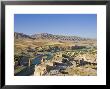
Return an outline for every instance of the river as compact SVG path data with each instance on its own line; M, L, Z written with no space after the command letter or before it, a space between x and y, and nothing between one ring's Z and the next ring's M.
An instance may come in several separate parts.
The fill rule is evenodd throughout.
M50 53L46 54L38 54L37 53L36 58L34 58L30 67L28 66L24 69L18 73L15 74L15 76L28 76L33 74L34 72L35 65L37 64L37 65L41 63L41 60L43 56L47 56L46 60L49 60L54 56Z
M42 55L44 54L38 54L34 60L33 58L32 64L37 65L35 64L40 64L41 62L41 60L43 56L47 56L46 60L49 60L54 56L50 53L46 54Z

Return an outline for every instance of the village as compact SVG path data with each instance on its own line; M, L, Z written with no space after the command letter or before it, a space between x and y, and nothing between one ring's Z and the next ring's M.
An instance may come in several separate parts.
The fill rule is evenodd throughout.
M27 14L29 15L21 14L16 14L15 17L14 41L14 57L13 61L14 65L14 76L97 76L97 15L95 14L31 14L33 15ZM22 20L25 18L27 20ZM21 21L22 22L24 23L22 25Z
M97 67L96 56L96 49L92 47L86 48L88 47L83 46L79 46L75 45L73 48L73 46L71 47L67 47L67 49L63 49L63 51L60 46L60 48L55 46L53 51L53 49L50 50L49 48L48 52L45 50L41 50L38 52L37 50L37 53L33 59L29 60L30 59L25 57L27 56L22 57L22 61L21 59L19 67L20 66L25 67L24 69L17 73L14 74L20 76L21 76L25 75L23 76L76 76L74 75L81 76L96 76ZM29 53L35 53L36 50L32 49L34 48L30 48L28 49ZM15 63L15 69L16 67L17 65L18 67L18 63ZM75 50L72 50L73 49Z

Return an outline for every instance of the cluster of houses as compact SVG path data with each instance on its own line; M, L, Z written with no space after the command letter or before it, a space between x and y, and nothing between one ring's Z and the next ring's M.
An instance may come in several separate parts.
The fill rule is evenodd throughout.
M35 70L34 75L37 76L50 75L50 76L53 75L57 75L63 73L65 73L64 71L66 68L71 66L74 65L74 68L76 66L76 62L72 62L68 60L70 59L66 58L63 58L61 62L57 61L50 63L45 63L45 60L42 59L40 64L39 65L35 65ZM73 64L73 63L74 63L75 64ZM67 74L68 73L66 73L66 74Z
M64 58L59 61L59 59L57 62L57 60L53 62L44 62L47 60L43 59L44 54L37 54L35 59L32 61L32 65L35 65L35 69L34 73L35 77L37 74L37 76L50 75L56 75L63 74L69 74L67 72L65 73L64 70L66 70L67 67L72 67L70 66L74 67L79 66L77 65L82 66L88 64L89 64L91 63L86 61L82 58L77 60L71 60L68 58ZM19 61L15 62L15 67L19 65L20 66L28 66L29 64L29 58L28 58L24 56ZM74 45L76 46L72 46L72 49L81 49L86 47L84 46L80 46ZM33 48L28 48L29 53L30 52L34 52L36 50Z
M47 64L44 59L42 59L40 64L39 65L35 65L35 69L34 74L36 76L52 76L65 75L69 73L64 71L66 70L66 68L70 67L74 67L83 66L87 64L91 64L89 65L93 64L96 65L96 63L92 63L87 61L82 58L81 58L77 60L73 60L75 59L71 60L68 58L63 58L62 61L47 62Z

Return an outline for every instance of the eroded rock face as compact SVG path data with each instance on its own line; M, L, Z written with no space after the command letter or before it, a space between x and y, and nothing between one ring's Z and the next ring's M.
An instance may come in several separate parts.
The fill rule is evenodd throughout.
M41 64L37 65L35 65L35 69L34 74L36 76L40 76L44 75L47 71L46 68L45 61L42 57Z
M45 74L46 72L46 66L41 64L42 65L35 65L35 69L34 76L41 76Z

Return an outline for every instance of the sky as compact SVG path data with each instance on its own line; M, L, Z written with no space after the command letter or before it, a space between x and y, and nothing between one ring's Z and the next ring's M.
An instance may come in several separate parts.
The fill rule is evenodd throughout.
M59 35L68 35L75 36L73 35L77 36L89 38L97 38L97 15L95 14L15 14L14 17L14 31L17 32L23 33L29 35L30 35L38 33L47 33Z

